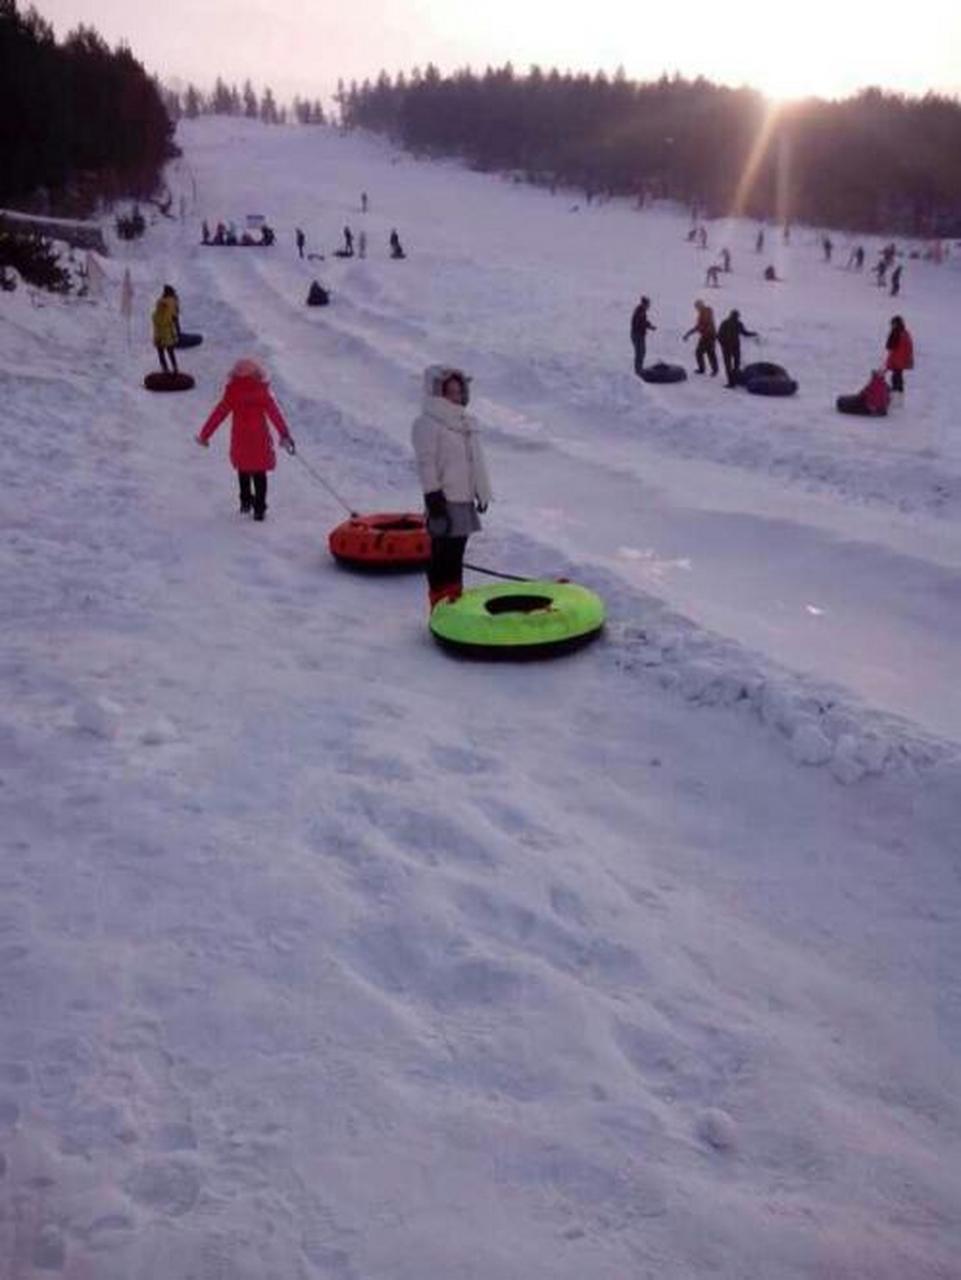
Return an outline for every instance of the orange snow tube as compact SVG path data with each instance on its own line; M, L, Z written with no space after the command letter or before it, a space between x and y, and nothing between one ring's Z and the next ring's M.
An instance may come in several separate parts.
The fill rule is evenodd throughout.
M356 569L383 572L421 570L425 568L430 556L430 538L426 530L424 516L420 513L378 513L354 515L335 528L329 535L329 550L338 563Z

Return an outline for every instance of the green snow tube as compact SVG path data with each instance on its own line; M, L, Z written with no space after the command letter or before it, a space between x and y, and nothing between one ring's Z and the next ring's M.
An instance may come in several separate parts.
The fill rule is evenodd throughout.
M604 625L605 611L603 602L595 593L576 584L534 580L472 589L453 602L441 602L432 611L429 625L435 640L444 648L461 656L500 660L529 660L555 656L581 647L599 634Z

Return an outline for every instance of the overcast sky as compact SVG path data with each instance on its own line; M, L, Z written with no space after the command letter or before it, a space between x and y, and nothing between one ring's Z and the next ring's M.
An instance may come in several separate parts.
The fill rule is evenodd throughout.
M583 70L624 68L630 77L644 79L675 70L735 84L750 83L775 96L839 95L871 83L919 94L929 89L961 93L961 0L808 0L788 5L767 0L585 0L577 5L552 0L280 0L34 0L41 14L53 23L59 38L81 21L95 26L112 45L124 38L150 71L165 79L190 79L207 88L217 74L237 83L249 76L258 88L268 83L283 99L296 93L327 97L339 76L347 80L435 63L443 70L511 61L519 71L534 63Z

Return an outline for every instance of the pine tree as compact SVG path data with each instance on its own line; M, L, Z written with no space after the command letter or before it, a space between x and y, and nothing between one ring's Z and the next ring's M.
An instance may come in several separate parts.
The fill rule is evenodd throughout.
M266 87L261 100L260 111L260 117L263 122L270 124L274 124L278 123L278 113L276 103L270 87Z

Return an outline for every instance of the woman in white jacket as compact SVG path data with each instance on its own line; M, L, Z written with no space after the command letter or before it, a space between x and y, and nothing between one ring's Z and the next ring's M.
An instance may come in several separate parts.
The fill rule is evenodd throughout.
M468 536L482 527L477 513L484 513L492 497L489 478L475 419L465 411L469 398L469 379L461 369L433 365L424 372L424 408L413 424L412 439L427 515L427 530L431 537L431 557L428 568L429 597L431 609L442 599L456 600L462 592L463 561Z

